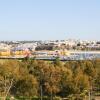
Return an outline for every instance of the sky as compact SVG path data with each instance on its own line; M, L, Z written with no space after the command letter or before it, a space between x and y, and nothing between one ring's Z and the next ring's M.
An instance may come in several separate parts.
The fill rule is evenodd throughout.
M100 0L0 0L0 40L50 40L73 39L92 40L100 40Z

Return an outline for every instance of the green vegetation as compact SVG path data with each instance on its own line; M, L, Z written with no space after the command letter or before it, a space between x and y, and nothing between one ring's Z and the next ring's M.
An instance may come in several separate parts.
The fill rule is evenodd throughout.
M60 62L58 58L53 62L38 60L27 59L21 60L0 60L0 97L4 99L1 100L6 100L9 96L9 98L13 97L17 99L18 100L61 100L61 98L68 98L68 100L85 100L91 91L92 96L94 94L99 94L100 96L100 60L86 61L72 61Z

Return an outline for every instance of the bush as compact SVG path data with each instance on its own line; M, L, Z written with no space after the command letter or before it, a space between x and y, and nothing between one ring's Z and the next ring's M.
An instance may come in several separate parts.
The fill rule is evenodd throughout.
M41 100L41 98L42 97L33 96L35 97L25 97L21 96L23 97L17 97L18 100ZM50 100L50 98L46 96L45 95L42 99L43 100ZM58 99L57 98L57 100L58 100Z
M59 97L54 97L53 100L63 100Z

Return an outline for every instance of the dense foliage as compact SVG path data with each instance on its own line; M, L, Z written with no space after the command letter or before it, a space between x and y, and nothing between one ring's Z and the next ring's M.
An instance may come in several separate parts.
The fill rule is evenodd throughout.
M56 96L63 98L67 97L75 96L79 95L85 97L83 96L88 95L89 91L100 93L100 60L86 61L72 61L60 62L59 59L56 59L56 60L52 62L51 61L33 60L29 59L26 59L22 60L0 60L0 96L5 98L8 97L12 97L12 96L17 98L20 97L35 97L33 98L40 97L41 99L44 97L49 97L50 99L51 100L55 97L58 97Z

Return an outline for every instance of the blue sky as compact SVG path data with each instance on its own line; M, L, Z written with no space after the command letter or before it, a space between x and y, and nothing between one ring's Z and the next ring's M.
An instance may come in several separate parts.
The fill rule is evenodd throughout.
M0 0L0 40L38 40L63 39L67 39L71 38L87 40L87 39L92 40L100 40L100 0Z

